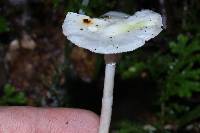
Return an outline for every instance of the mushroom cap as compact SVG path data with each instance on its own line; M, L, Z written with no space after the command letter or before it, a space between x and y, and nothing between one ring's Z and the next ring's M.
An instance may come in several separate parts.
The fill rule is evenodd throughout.
M104 18L91 18L88 16L70 12L67 13L63 26L62 25L64 35L73 43L78 46L89 50L96 53L106 54L110 54L126 52L134 50L140 47L146 43L144 42L158 35L162 30L162 19L161 15L157 13L150 10L143 10L135 13L134 15L130 16L124 13L111 11L103 15Z
M108 17L112 19L124 19L129 17L130 15L122 12L114 11L110 11L102 15L102 17Z

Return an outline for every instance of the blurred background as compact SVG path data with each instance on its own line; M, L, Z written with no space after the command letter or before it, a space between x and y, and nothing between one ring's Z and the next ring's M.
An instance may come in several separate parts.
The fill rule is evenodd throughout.
M163 15L163 20L165 30L155 38L147 42L145 46L134 51L123 54L117 66L117 71L115 81L113 113L111 127L111 133L200 133L200 28L199 24L200 20L200 0L90 0L88 6L81 5L82 0L0 0L0 106L24 105L44 107L71 107L88 109L100 115L102 93L104 76L104 61L102 55L92 53L86 50L77 47L71 44L62 33L62 24L66 14L68 11L77 12L81 9L89 16L97 17L111 10L124 12L130 14L142 9L150 9Z

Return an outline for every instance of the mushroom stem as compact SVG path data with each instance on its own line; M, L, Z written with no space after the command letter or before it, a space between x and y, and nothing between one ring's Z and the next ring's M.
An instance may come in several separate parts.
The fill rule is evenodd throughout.
M120 58L120 54L106 54L105 56L104 54L105 64L106 62L105 73L104 86L102 102L101 116L100 119L99 133L108 133L109 131L110 124L111 120L112 108L113 101L113 97L114 79L116 63Z
M105 72L104 88L103 93L102 104L101 115L100 120L99 133L107 133L109 132L109 128L111 120L112 109L113 97L114 80L114 79L116 63L114 62L110 63L106 63Z

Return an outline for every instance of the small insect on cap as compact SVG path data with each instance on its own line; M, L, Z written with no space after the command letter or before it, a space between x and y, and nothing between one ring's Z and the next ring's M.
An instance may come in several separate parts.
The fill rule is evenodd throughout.
M85 48L95 53L108 54L120 53L134 50L144 45L146 41L158 35L162 30L162 19L161 15L150 10L143 10L135 13L134 15L130 16L124 13L111 11L103 15L103 18L91 18L88 16L70 12L67 13L63 26L62 25L64 35L68 38L71 42L80 47Z

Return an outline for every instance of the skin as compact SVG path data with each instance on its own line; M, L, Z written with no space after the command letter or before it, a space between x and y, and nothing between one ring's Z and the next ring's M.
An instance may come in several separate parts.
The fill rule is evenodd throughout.
M92 112L85 110L78 109L60 108L46 108L26 107L0 107L0 133L97 133L98 131L99 121L99 117L95 114Z

